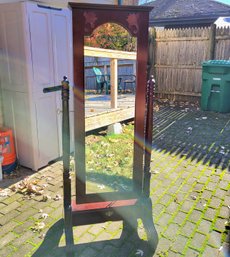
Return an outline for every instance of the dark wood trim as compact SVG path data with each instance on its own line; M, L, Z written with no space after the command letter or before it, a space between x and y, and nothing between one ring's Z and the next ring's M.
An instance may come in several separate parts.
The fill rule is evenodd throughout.
M149 12L155 7L143 6L125 5L119 5L101 4L91 4L83 3L69 2L69 6L74 9L82 9L93 10L97 10L118 11L139 12L137 13L144 12Z

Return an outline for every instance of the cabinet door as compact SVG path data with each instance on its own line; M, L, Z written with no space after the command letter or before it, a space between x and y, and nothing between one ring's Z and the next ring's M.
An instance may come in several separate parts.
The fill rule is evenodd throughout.
M13 4L9 5L5 4L1 4L0 11L0 75L3 89L21 92L27 92L26 83L26 72L24 58L25 60L25 50L23 34L24 34L23 28L22 15L19 9L17 4Z
M50 10L46 8L40 7L33 3L27 5L29 16L30 37L31 43L31 53L33 73L33 87L32 91L35 92L41 93L43 88L54 85L54 80L53 57L53 47L52 36L51 19Z
M61 10L51 10L52 37L53 43L54 68L54 77L55 85L59 85L63 79L63 77L65 74L70 82L70 85L73 85L73 70L72 72L73 66L72 39L72 17L70 9L63 9ZM57 92L56 95L57 110L58 116L58 129L60 141L60 155L62 155L61 151L62 147L62 108L61 97L59 92ZM73 150L73 94L71 89L70 92L70 117L71 139L71 150Z
M28 3L27 7L29 18L32 63L33 69L32 97L36 112L33 118L36 125L38 146L36 160L39 164L39 168L48 164L48 162L57 158L60 156L59 145L58 123L57 114L56 93L43 94L43 87L51 87L55 85L54 74L54 61L51 16L51 10L33 3Z
M54 70L54 76L55 84L59 84L63 80L63 76L66 75L72 84L72 74L73 60L72 45L72 23L71 12L69 9L51 10L50 9L51 17L51 27L53 47Z
M59 143L57 129L56 111L55 106L56 105L55 101L55 97L51 94L45 94L47 95L37 98L35 103L36 107L37 128L38 144L38 159L39 167L47 165L49 161L56 159L59 155Z

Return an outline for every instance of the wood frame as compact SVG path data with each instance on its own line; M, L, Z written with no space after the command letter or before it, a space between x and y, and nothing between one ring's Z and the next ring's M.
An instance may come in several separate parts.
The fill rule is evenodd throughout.
M69 84L65 76L61 85L47 91L62 90L62 96L63 118L62 124L63 148L63 176L65 235L66 235L66 250L67 256L74 256L73 245L74 245L73 226L97 223L101 222L123 220L123 232L121 237L127 237L127 232L131 232L132 237L139 239L137 231L137 219L141 218L147 234L148 246L152 254L155 252L158 241L158 236L154 226L152 214L152 202L149 196L150 188L150 166L152 142L153 116L153 97L154 81L152 77L147 81L147 64L148 54L147 50L148 46L148 15L151 8L124 7L103 5L90 5L70 3L73 10L74 70L74 81L75 135L76 190L77 196L75 201L71 202L71 181L69 172L70 164L70 143L69 120ZM133 169L134 191L128 194L114 193L106 193L102 195L94 194L87 195L84 181L85 177L85 155L84 157L85 141L84 84L84 34L91 33L97 20L97 25L112 21L123 25L124 27L129 28L133 35L138 35L138 47L140 48L137 52L137 79L134 138L134 164ZM148 61L148 71L152 67L150 58ZM131 24L127 18L127 17L136 17L131 19ZM87 17L91 17L89 24ZM137 18L141 14L141 19Z
M73 13L73 40L74 68L74 99L75 119L74 117L75 135L76 185L76 204L95 202L99 202L104 199L111 201L121 199L137 198L142 193L142 181L144 170L143 161L144 163L144 129L146 106L146 95L147 75L146 71L148 55L147 51L148 47L148 18L151 8L147 7L125 6L95 5L70 3ZM99 26L108 22L114 22L124 27L132 36L137 37L137 66L135 114L134 120L135 125L134 138L134 152L133 181L134 183L133 192L121 193L86 194L85 153L85 123L84 100L84 36L88 36Z

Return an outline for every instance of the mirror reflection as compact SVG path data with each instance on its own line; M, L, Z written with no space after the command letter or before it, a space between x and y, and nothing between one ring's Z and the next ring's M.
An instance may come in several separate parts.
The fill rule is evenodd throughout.
M86 193L119 192L132 191L133 159L134 135L133 137L134 123L132 120L134 113L136 81L136 38L130 36L127 30L119 25L112 23L107 23L99 27L89 36L85 38L84 62L85 68L85 118L86 132L85 136L86 146L85 152L86 158Z

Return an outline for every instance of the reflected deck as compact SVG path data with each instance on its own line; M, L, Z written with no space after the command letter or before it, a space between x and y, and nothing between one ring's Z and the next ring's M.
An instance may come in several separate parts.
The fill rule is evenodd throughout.
M113 109L110 107L111 101L110 95L87 95L85 103L86 105L86 131L88 131L104 127L117 122L120 122L134 118L134 114L135 96L134 94L118 94L118 109Z

